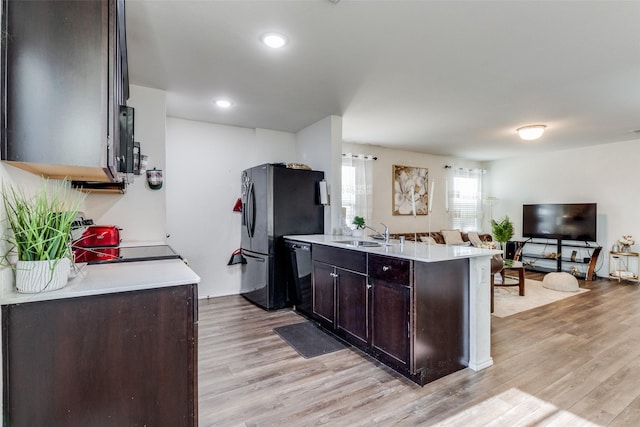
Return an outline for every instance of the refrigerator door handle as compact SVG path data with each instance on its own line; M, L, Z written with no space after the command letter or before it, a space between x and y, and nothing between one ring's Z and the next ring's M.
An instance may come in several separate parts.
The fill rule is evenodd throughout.
M256 232L256 193L254 184L251 181L249 184L249 189L247 192L247 215L246 219L247 229L247 233L252 239Z
M248 258L254 259L259 262L265 262L265 259L260 257L255 256L247 254L246 252L243 252L242 255Z
M247 214L248 208L248 198L247 194L243 194L242 198L243 198L242 202L243 202L241 214L242 214L242 226L246 228L248 225L247 218L248 218Z
M252 181L249 185L249 189L247 199L248 205L249 207L247 215L248 215L247 221L248 233L249 237L253 238L255 233L255 217L256 213L255 204L255 193L254 184Z

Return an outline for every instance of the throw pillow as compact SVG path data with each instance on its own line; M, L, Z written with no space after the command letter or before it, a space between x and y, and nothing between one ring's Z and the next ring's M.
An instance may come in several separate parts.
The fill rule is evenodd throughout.
M482 247L482 242L480 238L478 233L474 231L471 231L467 233L469 241L475 247Z
M420 236L420 240L425 243L432 244L436 244L436 242L434 238L429 236Z
M442 234L446 244L449 245L460 245L465 243L462 238L462 236L460 230L441 230L441 234Z

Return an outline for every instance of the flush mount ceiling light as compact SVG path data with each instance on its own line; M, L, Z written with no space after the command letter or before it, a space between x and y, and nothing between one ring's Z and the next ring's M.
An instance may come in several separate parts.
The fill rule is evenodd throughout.
M276 33L268 33L263 35L261 39L264 44L269 47L276 49L281 48L287 44L288 40L284 35Z
M544 132L546 125L529 125L522 127L518 128L517 131L521 139L526 140L534 140L540 138Z
M229 100L223 99L218 99L214 101L214 102L217 107L225 109L229 108L233 105L232 104Z

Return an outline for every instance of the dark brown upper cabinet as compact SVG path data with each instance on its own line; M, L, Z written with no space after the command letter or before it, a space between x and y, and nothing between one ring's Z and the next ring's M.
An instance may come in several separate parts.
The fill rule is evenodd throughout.
M79 181L118 182L119 132L119 108L125 104L129 94L126 45L124 0L64 1L4 0L3 4L2 41L2 123L1 150L2 160L36 174L56 179L66 178Z

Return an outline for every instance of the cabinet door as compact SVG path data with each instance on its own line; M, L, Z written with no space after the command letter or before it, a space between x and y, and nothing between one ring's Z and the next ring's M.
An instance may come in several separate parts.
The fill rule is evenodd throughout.
M337 294L336 309L337 314L336 325L337 329L345 332L362 343L368 343L368 300L367 277L364 275L341 269L336 269L336 290Z
M81 427L163 425L190 427L197 424L197 293L196 284L165 288L2 306L4 398L4 417L16 426Z
M14 162L14 166L55 178L71 177L76 180L97 181L111 181L117 176L115 158L119 142L115 124L118 116L118 105L123 101L124 91L122 80L126 65L122 60L115 65L116 51L122 55L122 50L126 45L124 35L117 35L115 0L87 1L11 1L3 2L3 36L4 78L2 84L3 133L2 138L2 159ZM123 24L124 5L122 1L117 15ZM116 83L120 86L119 97L113 92ZM114 44L121 40L119 50ZM113 144L109 150L109 138Z
M335 317L334 313L335 293L334 282L335 284L335 268L330 265L313 261L313 313L321 320L333 326Z
M372 289L372 302L371 306L372 332L371 344L373 348L402 366L408 367L410 351L410 287L373 278L369 278Z

